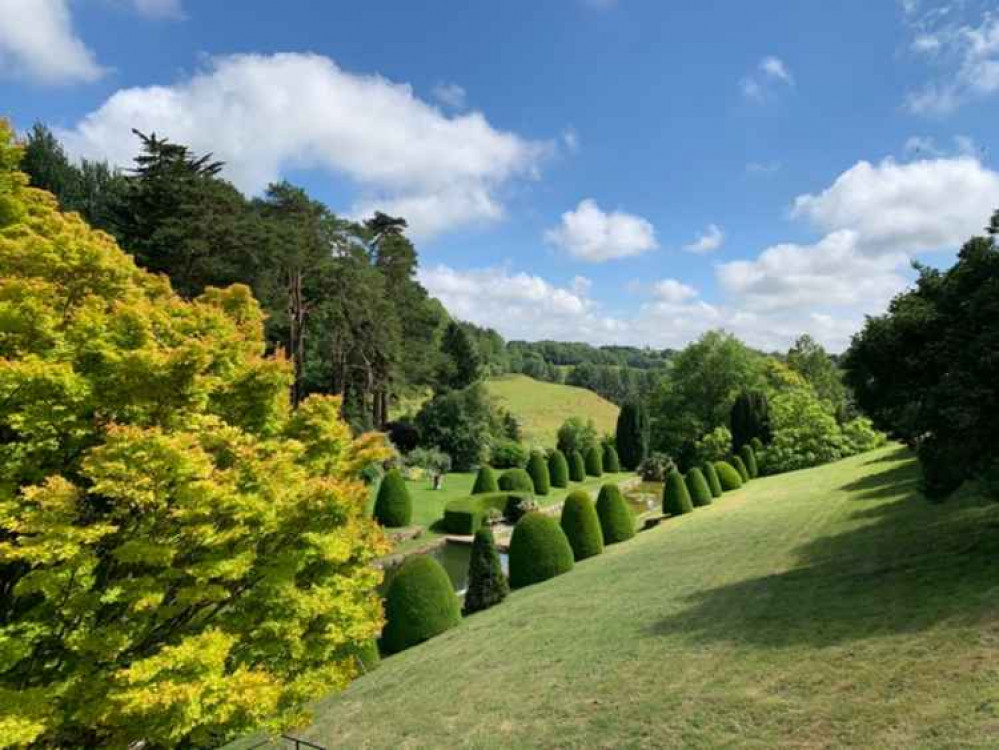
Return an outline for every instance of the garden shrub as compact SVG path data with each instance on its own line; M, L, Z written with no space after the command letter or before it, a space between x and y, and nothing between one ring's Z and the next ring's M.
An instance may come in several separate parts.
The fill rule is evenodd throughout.
M729 463L724 461L717 461L714 465L721 487L726 492L741 488L743 483L741 476L737 469Z
M533 487L533 492L537 495L548 495L550 490L550 477L548 465L543 454L538 451L533 451L528 461L527 471L532 481Z
M758 437L753 437L750 441L750 445L753 449L755 453L759 454L765 448L763 441Z
M494 467L501 469L518 468L522 468L526 465L528 458L528 453L527 448L517 441L507 439L498 441L492 446L490 456L490 464Z
M691 463L700 463L711 462L725 459L731 451L732 435L728 428L721 425L709 433L704 435L695 442Z
M795 386L776 394L771 401L771 423L773 435L765 450L765 468L767 473L780 473L814 466L837 460L847 453L846 442L839 425L827 406L816 397L810 386Z
M706 479L713 498L718 498L724 493L714 463L708 462L703 465L702 471Z
M588 492L578 490L569 494L562 507L560 524L572 548L575 561L579 561L602 553L604 545L600 521Z
M573 451L569 456L569 476L571 481L576 482L584 481L586 477L586 472L585 463L582 454L578 451Z
M522 493L497 492L474 495L450 501L445 506L441 524L442 528L445 533L457 535L472 535L483 525L489 514L490 510L494 510L506 517L509 506L519 500L531 497Z
M566 455L570 456L572 452L578 450L583 455L589 446L597 442L597 432L592 419L584 421L581 417L569 417L558 429L556 447Z
M599 446L593 444L587 450L585 456L585 471L586 475L594 477L600 477L603 473L603 468L602 453Z
M624 498L618 486L612 482L602 486L595 506L603 536L604 544L609 545L630 539L636 534L634 514Z
M605 443L603 447L602 465L605 472L610 473L620 473L621 467L618 454L614 446L609 443Z
M693 505L695 507L703 507L711 504L713 497L711 490L703 474L699 468L694 467L690 469L685 478L685 482Z
M663 512L668 515L675 516L692 512L694 508L682 475L675 469L670 471L666 478L663 491Z
M744 444L738 453L747 471L749 479L758 478L759 472L755 452L749 444Z
M484 465L479 468L472 490L473 495L498 492L499 488L494 470L489 465Z
M623 405L618 417L615 436L615 443L620 459L620 465L629 471L635 471L648 455L650 429L648 414L643 403L629 402Z
M962 451L960 446L945 442L934 437L930 437L922 440L917 453L922 471L922 488L925 495L930 499L935 501L944 499L959 488L967 477L962 469Z
M550 481L551 487L564 488L568 487L569 481L569 466L565 456L562 452L556 449L550 455L548 459Z
M386 431L390 441L401 453L408 453L419 445L421 436L419 428L411 422L402 420L391 422L386 425Z
M421 434L421 441L424 445L436 447L450 455L455 471L470 471L475 467L488 462L490 446L495 436L497 416L495 407L484 386L480 382L461 390L454 390L440 393L424 404L416 417L416 424Z
M730 462L733 467L737 470L743 483L749 482L750 478L748 469L740 456L736 455L731 457Z
M398 469L391 469L385 474L379 487L374 508L374 518L383 526L387 528L404 527L410 525L412 517L412 501L405 480Z
M509 585L503 572L492 532L487 526L476 531L471 552L468 574L468 585L464 600L463 614L467 615L487 609L503 601L509 592Z
M652 454L642 461L638 468L638 472L642 479L647 482L663 482L668 474L675 468L675 464L671 458L666 454L657 452Z
M515 524L525 515L530 512L536 511L539 507L537 502L533 496L522 493L511 493L508 497L503 513L504 520L509 524Z
M449 578L443 567L429 555L415 555L406 559L391 577L385 597L385 624L381 641L382 650L387 654L396 653L427 640L457 625L461 620L460 603Z
M517 468L518 469L509 469L500 475L498 481L498 485L501 491L514 492L524 492L533 494L534 490L534 483L526 470Z
M535 584L570 571L574 564L573 550L560 525L553 518L537 512L527 513L517 524L512 534L508 552L510 580L511 588L519 588Z
M842 425L841 429L846 445L846 450L851 454L857 454L869 451L882 446L887 442L887 436L875 429L871 420L866 417L858 417Z

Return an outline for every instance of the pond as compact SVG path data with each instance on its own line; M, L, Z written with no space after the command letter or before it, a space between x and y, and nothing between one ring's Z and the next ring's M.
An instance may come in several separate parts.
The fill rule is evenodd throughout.
M445 543L428 553L444 567L457 593L462 596L467 589L468 579L468 570L471 553L471 545L452 543ZM504 552L500 552L499 556L504 574L508 574L508 555Z
M662 482L643 482L628 489L624 492L625 499L635 514L639 516L652 512L658 512L661 505L663 486Z

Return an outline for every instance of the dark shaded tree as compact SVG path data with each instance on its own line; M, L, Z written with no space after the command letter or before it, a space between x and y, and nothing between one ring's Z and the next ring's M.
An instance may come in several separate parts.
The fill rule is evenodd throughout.
M649 448L649 425L648 414L644 404L632 401L625 404L618 415L615 437L615 443L621 466L628 471L635 471L648 454Z
M464 601L463 612L466 616L489 608L502 602L509 593L509 585L502 569L492 532L487 526L476 530L471 550L468 575L468 585Z
M766 394L762 391L741 391L732 406L730 417L730 428L732 436L732 450L737 451L744 445L748 444L755 438L761 440L764 444L769 443L772 437L770 423L769 406Z

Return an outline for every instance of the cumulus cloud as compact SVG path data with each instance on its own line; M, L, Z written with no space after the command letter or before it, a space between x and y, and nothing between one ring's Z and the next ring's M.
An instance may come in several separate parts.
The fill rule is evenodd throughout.
M479 111L450 116L415 96L409 85L392 82L380 76L350 73L323 55L288 53L270 55L235 55L212 58L206 69L173 85L140 87L120 90L71 128L57 133L74 156L105 158L118 165L129 165L137 147L130 128L153 132L190 146L197 152L210 152L226 163L225 176L246 192L257 194L288 169L319 169L345 178L355 186L359 197L350 212L359 216L376 209L405 216L416 235L422 237L461 226L504 217L503 191L515 180L535 178L552 145L494 128Z
M763 102L780 86L794 87L794 79L787 65L780 58L771 55L763 58L752 73L744 77L740 82L740 88L745 99L759 103Z
M560 225L546 231L544 237L546 241L563 249L578 259L590 262L600 262L634 256L653 250L658 246L653 225L642 217L620 211L604 212L594 199L588 198L580 201L576 209L562 213Z
M653 292L656 299L669 304L679 304L699 296L696 289L675 279L665 279L658 282L654 285Z
M722 247L725 239L725 235L722 229L715 224L710 224L692 243L685 245L683 249L689 252L700 254L705 254L710 253Z
M6 76L48 85L96 81L106 72L98 63L95 55L75 33L66 0L0 0L0 65L0 72Z
M432 94L441 104L454 109L461 109L465 108L467 95L466 90L460 85L453 83L438 83L432 90Z

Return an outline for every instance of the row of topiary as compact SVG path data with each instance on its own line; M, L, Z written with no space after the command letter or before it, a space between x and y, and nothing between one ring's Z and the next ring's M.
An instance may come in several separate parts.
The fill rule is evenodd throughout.
M511 588L525 587L571 571L576 562L602 553L605 546L625 541L635 536L635 518L616 484L604 484L595 505L587 492L580 490L570 493L563 504L560 521L539 512L528 512L516 524L509 545L509 579L504 575L491 530L485 525L475 532L469 568L468 584L463 611L467 615L489 608L503 601ZM385 653L394 653L424 641L457 625L461 618L462 609L446 572L432 557L421 555L408 558L393 576L386 593L385 604L386 623L380 645Z
M725 492L738 489L745 483L758 476L758 468L754 448L745 444L736 455L731 456L729 461L706 462L702 467L692 467L685 476L675 469L670 471L665 480L663 490L663 515L674 516L692 512L695 508L710 505L714 499L719 498Z

